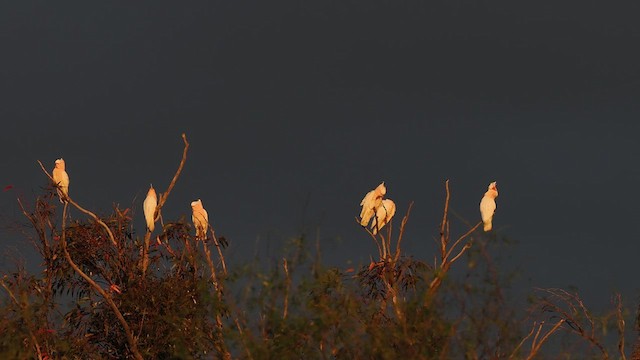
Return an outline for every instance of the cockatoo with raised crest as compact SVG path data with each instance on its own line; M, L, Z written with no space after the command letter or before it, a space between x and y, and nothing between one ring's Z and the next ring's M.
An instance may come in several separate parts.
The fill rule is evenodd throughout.
M157 206L157 195L155 190L151 184L146 197L143 203L143 209L147 227L150 232L154 232L155 224L154 218L155 210Z
M60 201L64 203L67 201L68 194L69 188L69 177L65 169L65 162L62 158L55 160L55 166L52 172L52 176L54 183L58 186L57 191Z
M367 226L371 219L376 213L376 209L381 205L383 196L386 194L386 188L383 182L373 190L367 193L363 199L360 204L362 207L360 218L361 218L360 223L363 226Z
M484 224L484 231L486 232L492 230L492 221L496 208L496 204L495 200L498 196L498 192L496 182L489 183L488 189L485 193L480 203L480 209L482 220Z
M196 229L196 240L203 240L207 238L208 222L208 216L207 212L203 207L202 203L200 199L191 203L192 211L192 220L194 225Z

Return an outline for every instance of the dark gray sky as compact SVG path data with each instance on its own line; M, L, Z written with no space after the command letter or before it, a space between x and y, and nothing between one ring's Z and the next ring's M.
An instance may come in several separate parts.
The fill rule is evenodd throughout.
M109 212L113 201L139 210L149 183L164 191L175 170L182 152L181 133L185 131L192 145L184 173L163 213L167 218L190 214L189 201L201 197L216 230L233 241L229 252L238 259L253 255L257 239L278 258L278 239L291 236L305 224L312 234L318 225L326 260L339 265L366 262L376 250L369 236L354 223L362 196L384 180L402 215L411 199L415 203L405 244L413 255L431 260L443 203L444 179L451 179L452 207L468 220L479 221L478 204L489 182L497 180L500 193L495 223L498 233L519 242L509 254L511 262L521 265L525 273L517 288L577 286L589 305L606 306L614 289L622 292L631 307L638 300L637 261L640 182L638 133L640 83L639 2L533 1L226 1L53 2L49 1L0 2L0 113L1 187L11 184L25 198L32 198L47 181L36 163L38 158L52 168L54 159L64 156L71 181L70 192L74 199L95 211ZM3 192L0 213L5 223L19 218L14 192ZM33 264L22 238L3 232L5 253L23 255Z

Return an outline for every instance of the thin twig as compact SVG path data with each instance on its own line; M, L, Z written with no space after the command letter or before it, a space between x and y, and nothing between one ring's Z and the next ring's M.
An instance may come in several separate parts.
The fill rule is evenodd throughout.
M409 205L406 214L402 219L399 233L397 242L396 243L396 252L394 256L394 262L397 262L400 256L401 252L401 243L403 236L406 224L409 218L412 207L414 203L412 200Z
M291 282L288 266L287 259L283 257L283 267L285 275L285 293L284 304L283 315L283 319L286 319L288 311L289 294L290 290Z
M453 263L461 257L464 253L467 250L471 247L471 243L466 243L468 244L465 244L458 254L448 262L448 264L452 264Z
M227 269L225 259L219 242L212 227L209 223L209 227L212 238L217 249L218 254L220 259L223 270L224 275L226 276L227 274Z
M454 243L449 249L445 256L445 259L448 259L453 251L462 240L463 240L476 230L482 223L483 222L478 222L474 227L469 230L463 235L457 239Z
M164 205L169 195L176 183L180 175L186 161L189 146L189 142L187 141L186 134L181 134L184 144L184 146L182 158L178 168L174 176L165 193L160 194L160 198L155 212L154 220L157 221L160 214L160 211Z
M537 324L535 321L531 329L531 330L528 334L528 335L523 338L515 348L512 352L508 359L510 359L514 358L518 351L522 346L533 334L535 330Z
M624 335L625 325L625 321L622 312L622 304L621 295L617 292L614 297L614 301L616 308L615 313L617 322L618 338L619 336L618 346L619 352L622 360L626 360L625 349L625 339Z
M445 231L448 219L448 213L450 198L449 180L447 179L445 182L446 193L445 204L443 213L443 217L441 225L440 235L441 257L443 259L445 258L447 241L449 241L445 235Z
M373 234L367 227L363 227L368 234L372 237L378 248L380 260L381 259L382 261L383 257L383 253L382 248L379 241L377 240L376 235ZM357 222L357 219L356 220Z
M552 329L549 330L535 346L533 346L531 351L529 355L527 356L527 360L533 359L540 349L543 344L547 341L549 337L559 329L561 325L565 323L565 319L561 319L554 325ZM540 328L541 329L542 328L542 324L541 323ZM537 335L536 333L536 339L538 336Z

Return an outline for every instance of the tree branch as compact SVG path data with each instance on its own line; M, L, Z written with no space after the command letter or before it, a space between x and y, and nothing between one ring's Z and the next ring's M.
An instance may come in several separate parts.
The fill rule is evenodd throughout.
M110 295L106 292L90 277L79 268L72 259L67 249L66 236L66 222L68 203L65 203L63 211L62 228L61 242L64 255L69 264L98 294L104 298L116 316L123 328L132 353L136 359L141 360L144 359L138 350L135 338L134 338L129 326Z

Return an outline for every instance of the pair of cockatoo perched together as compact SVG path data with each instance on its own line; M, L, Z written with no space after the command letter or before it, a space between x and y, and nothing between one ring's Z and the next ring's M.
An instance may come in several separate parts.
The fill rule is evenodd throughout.
M360 216L360 224L366 228L373 217L371 228L374 235L384 226L389 222L394 215L396 210L395 204L391 199L382 199L386 193L386 188L383 181L379 186L366 194L360 204L362 208ZM492 221L496 208L496 204L495 200L498 195L496 181L489 184L488 189L480 203L480 209L484 231L490 231L492 228Z
M192 213L192 220L196 230L196 239L206 239L206 234L208 227L208 216L207 212L203 207L201 200L199 199L191 203ZM148 230L153 232L155 225L155 212L157 205L157 195L155 190L151 184L146 197L143 203L143 208Z
M396 204L390 199L382 199L386 193L386 188L384 182L379 185L373 190L367 193L361 202L362 209L360 216L360 224L365 227L371 222L371 228L374 235L388 223L394 215L396 210Z

